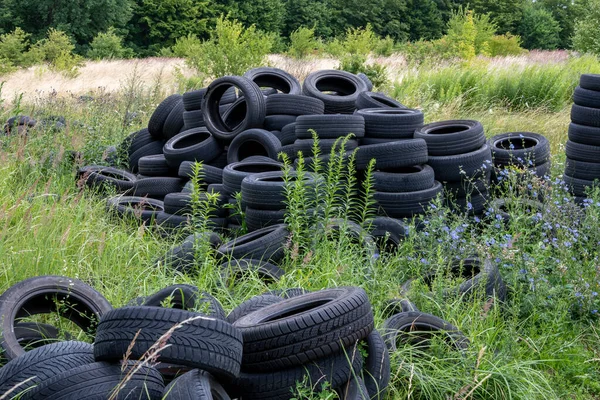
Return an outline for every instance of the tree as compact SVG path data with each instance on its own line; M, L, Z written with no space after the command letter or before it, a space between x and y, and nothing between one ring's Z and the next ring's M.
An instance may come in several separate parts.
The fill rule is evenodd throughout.
M575 22L573 40L573 48L578 51L586 53L592 53L600 56L600 0L591 0L588 5L586 12L582 17Z
M79 48L85 44L89 43L98 32L105 31L112 26L122 28L129 20L132 14L132 0L77 0L67 1L45 0L3 0L0 9L0 28L4 33L12 31L18 26L30 34L33 41L39 40L45 36L49 28L54 28L62 31L74 39Z
M129 27L128 40L133 48L143 55L155 54L160 48L169 47L175 44L176 40L190 34L208 38L208 27L210 19L213 15L208 0L137 0Z
M559 24L548 10L536 5L529 5L525 8L519 31L523 44L526 49L533 49L552 50L558 48L560 41L560 34L561 28Z
M560 41L558 47L564 49L573 47L571 40L573 35L575 23L576 20L583 16L585 9L584 5L587 4L587 0L536 0L536 4L538 4L550 12L561 28L560 35L559 33Z
M246 26L255 25L257 29L267 32L272 32L280 35L283 27L285 18L285 5L283 0L219 0L220 10L224 14L241 22Z
M485 14L489 13L492 21L497 25L498 33L502 34L509 33L516 33L522 17L525 0L496 0L492 1L488 0L472 0L465 3L478 14Z
M409 40L416 41L421 39L428 40L438 39L444 34L447 20L444 19L444 14L437 4L435 0L410 0L408 8Z
M332 8L327 1L313 0L287 0L286 4L285 21L283 29L283 35L287 37L294 31L302 26L314 28L316 37L329 38L334 34L329 22L337 17L337 10Z

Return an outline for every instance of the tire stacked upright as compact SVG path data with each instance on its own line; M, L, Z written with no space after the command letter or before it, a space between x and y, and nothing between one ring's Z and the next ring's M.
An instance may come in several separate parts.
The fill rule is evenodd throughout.
M414 137L424 139L427 143L429 158L428 163L434 170L436 179L443 183L445 189L448 194L448 203L458 210L474 215L480 215L485 209L492 168L492 157L490 148L486 143L486 139L482 125L478 121L466 120L450 120L428 124L416 130Z
M363 145L378 144L409 139L412 139L416 130L423 126L424 120L424 116L422 112L418 110L403 108L380 107L378 108L370 108L358 110L356 114L362 116L365 121L365 137L359 141Z
M600 75L588 74L583 74L580 79L580 85L575 90L573 98L574 102L571 112L571 122L568 132L568 140L566 144L566 164L563 178L571 194L573 194L578 202L582 202L587 196L586 191L595 185L595 179L600 179Z

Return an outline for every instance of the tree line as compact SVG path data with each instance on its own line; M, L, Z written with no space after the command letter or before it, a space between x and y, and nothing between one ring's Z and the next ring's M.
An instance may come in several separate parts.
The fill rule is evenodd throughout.
M390 38L397 42L439 39L447 33L447 24L454 11L461 7L470 9L479 15L488 14L500 34L520 35L523 47L530 49L571 49L575 22L584 15L594 0L365 0L69 0L3 0L0 4L0 34L9 33L19 28L28 33L33 41L44 38L50 28L65 32L74 42L76 51L81 54L87 52L94 37L109 30L118 34L135 55L142 56L157 55L161 49L174 45L177 39L192 35L206 40L220 15L236 19L247 26L255 25L258 30L273 34L283 49L291 33L300 27L313 28L316 36L328 40L342 36L350 27L363 27L369 24L377 35Z

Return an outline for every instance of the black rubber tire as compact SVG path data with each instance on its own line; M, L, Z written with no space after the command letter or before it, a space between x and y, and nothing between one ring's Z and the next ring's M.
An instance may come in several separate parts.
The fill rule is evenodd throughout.
M295 131L295 123L294 123L284 126L278 135L276 135L279 139L282 145L283 146L292 145L297 138Z
M389 352L392 353L396 351L398 342L410 342L414 344L420 344L427 341L427 337L433 332L444 332L447 336L449 343L458 350L466 350L469 345L469 341L458 328L436 316L421 312L415 311L413 312L404 312L393 316L385 321L382 328L382 335L388 347ZM408 332L426 332L425 337L416 340L411 338Z
M462 278L466 280L456 287L450 288L444 290L444 295L450 295L471 296L478 293L482 293L488 298L494 297L501 301L506 300L506 291L507 289L496 264L489 259L482 260L476 257L472 257L461 260L453 261L447 270L439 272L442 274L446 273L455 279ZM423 275L422 279L429 287L438 276L438 272L434 271ZM401 290L402 294L408 294L414 279L410 279L402 285Z
M233 309L226 318L227 321L232 324L240 318L257 310L267 306L273 304L283 301L283 298L275 295L269 294L264 294L262 295L255 296L243 302Z
M364 289L357 287L339 287L310 293L288 299L260 309L237 320L233 325L242 332L244 343L243 363L245 371L271 371L301 365L336 354L357 341L366 338L373 329L373 316L370 303Z
M246 207L245 214L245 220L248 231L252 232L266 227L284 223L285 219L286 209L278 210L262 210L249 207Z
M336 392L341 400L370 400L371 398L369 395L368 389L366 388L364 380L359 376L354 376L347 383L336 389Z
M467 179L475 179L490 174L492 163L491 149L486 143L478 149L471 152L448 156L429 156L428 164L434 169L436 180L441 181L457 182Z
M354 138L362 138L365 134L365 122L361 115L346 115L340 114L338 115L310 115L300 116L296 119L295 130L295 134L298 139L312 139L313 137L311 130L314 130L319 138L324 139L335 139L352 134Z
M407 140L377 145L363 146L358 149L355 160L357 169L362 170L366 169L371 159L375 159L375 169L381 170L399 168L427 163L428 162L427 147L427 143L422 139Z
M180 192L185 184L184 180L178 177L152 177L137 180L134 185L133 190L133 195L140 197L148 197L162 200L167 193Z
M384 171L374 171L372 175L373 181L373 190L381 192L410 192L423 190L431 188L434 183L434 171L429 165L425 164L416 165L392 169L388 169Z
M599 162L586 162L574 160L567 158L565 164L565 169L564 174L573 178L581 179L591 181L595 179L600 179L600 159Z
M194 128L180 133L175 136L165 143L163 151L168 165L172 168L178 169L183 161L196 161L209 162L215 159L223 152L223 148L215 138L204 128Z
M589 145L585 144L576 143L569 140L566 143L565 150L567 158L572 160L593 163L597 163L600 159L600 146Z
M176 192L167 194L163 200L164 212L168 214L179 215L191 215L193 212L193 207L191 203L192 199L191 193ZM224 218L227 214L227 210L222 207L226 200L224 197L217 200L216 209L210 211L210 217ZM199 195L199 201L207 201L207 195L202 191Z
M242 356L242 336L240 331L223 320L203 316L198 313L182 310L143 306L141 307L126 307L113 310L105 314L99 324L94 345L94 353L96 361L119 361L130 350L130 359L138 359L168 331L185 320L193 319L172 332L167 341L168 346L159 353L157 361L199 368L221 377L232 378L239 374Z
M583 144L596 146L600 146L600 128L592 127L570 123L568 131L568 139L573 142Z
M93 335L96 324L101 317L113 308L110 303L98 292L88 285L76 279L51 275L30 278L17 283L6 290L0 297L0 312L1 317L0 325L2 334L0 346L4 356L9 361L24 354L25 350L18 341L14 331L14 326L21 318L44 313L60 312L61 316L71 321L86 333ZM65 303L64 307L57 307L57 302Z
M284 252L284 246L288 238L289 232L286 225L280 224L261 229L236 238L224 244L217 249L218 253L230 258L239 259L247 258L261 260L277 262L282 259Z
M511 132L496 135L488 140L488 145L491 149L493 162L495 166L518 165L528 168L546 163L550 158L550 143L547 138L540 134L528 132Z
M164 212L164 205L162 201L150 198L130 196L118 196L107 199L107 211L112 212L123 218L132 218L139 219L146 223L150 223L160 212Z
M161 140L157 141L153 141L145 145L139 149L134 152L129 158L128 162L129 166L129 170L133 172L133 173L137 173L139 168L139 159L145 156L155 155L163 153L163 149L165 142Z
M576 124L587 126L600 127L600 109L597 108L585 107L573 104L571 110L571 121Z
M140 130L135 132L134 132L124 139L124 140L118 148L119 154L126 154L128 158L136 151L146 145L155 140L149 133L147 127Z
M311 97L300 95L278 94L270 95L266 100L266 112L267 116L272 115L289 115L298 116L303 115L324 114L324 104L321 100Z
M358 148L358 141L355 139L351 139L346 141L335 139L318 139L318 147L320 150L320 154L330 154L333 149L337 153L342 150L342 144L344 152L352 151ZM294 150L297 152L301 152L307 156L314 156L314 139L297 139L294 143Z
M600 91L600 75L598 74L582 74L580 77L580 86L585 89L591 90Z
M247 71L243 76L253 82L258 86L262 88L272 88L285 94L298 95L301 93L301 85L297 79L286 71L277 68L269 67L257 67ZM274 95L273 93L268 96Z
M223 169L224 167L228 165L227 160L227 147L226 145L222 153L215 159L211 161L206 163L208 165Z
M397 248L409 235L409 226L397 219L388 217L377 217L367 221L367 225L369 228L369 233L377 243L380 250Z
M285 126L292 123L295 123L297 116L294 115L277 114L273 115L269 115L265 117L264 125L264 129L268 131L280 131Z
M221 305L215 297L206 292L200 290L195 286L187 284L175 284L164 288L146 297L142 305L144 306L161 307L164 301L169 300L170 308L187 310L197 312L215 318L225 320L225 313Z
M362 146L377 144L384 144L392 142L399 141L408 140L405 138L380 138L364 137L359 140L359 145Z
M422 111L405 108L370 108L356 111L356 115L362 115L365 121L365 134L367 137L378 138L411 139L414 135L416 130L422 127L424 122L424 117Z
M234 259L222 264L219 268L220 270L221 280L224 284L227 287L231 286L235 280L243 279L244 276L249 275L255 275L262 281L268 284L279 281L284 274L285 276L285 271L273 264L264 261L245 258L243 259Z
M229 164L239 162L251 156L261 155L276 160L281 149L281 143L277 137L267 130L259 129L249 129L236 136L231 143L228 149L227 160Z
M121 400L135 398L153 400L160 400L164 389L164 384L162 376L155 368L145 365L140 366L131 361L124 367L120 365L103 362L97 362L83 365L64 371L41 383L24 396L29 400L54 400L77 399L103 400L110 398L112 391L123 381L130 371L137 371L130 375L115 398Z
M56 342L59 338L60 331L54 326L48 324L33 322L21 322L14 325L15 336L22 347L28 350ZM0 357L0 364L4 364L5 360Z
M373 84L369 77L364 73L360 72L355 75L364 82L368 91L371 91L373 88Z
M356 347L350 347L325 358L309 362L304 365L292 368L262 373L250 372L242 372L235 382L237 387L234 395L242 394L244 400L290 400L293 396L291 389L295 387L298 382L303 382L306 378L308 387L313 387L313 391L319 393L322 389L322 383L326 381L334 388L343 386L354 376L359 376L362 368L362 356Z
M600 108L600 91L585 89L579 86L574 89L573 100L576 105L587 107L596 108Z
M190 111L201 110L203 97L206 93L206 88L196 90L188 91L182 95L182 100L185 111Z
M138 170L139 174L144 175L149 177L166 176L173 176L174 171L167 163L164 154L156 154L158 155L145 156L139 159L138 164Z
M197 110L193 111L186 111L183 113L184 125L184 130L189 130L189 129L205 127L205 124L202 110Z
M373 197L383 214L393 218L410 218L416 215L424 213L429 206L430 203L443 193L443 188L440 182L435 181L433 186L428 189L420 191L397 193L375 192Z
M195 263L195 256L196 252L194 247L196 241L205 241L214 249L218 248L222 243L221 239L216 233L210 232L200 232L191 235L185 238L182 243L172 248L162 257L156 262L156 264L168 266L178 271L186 273L192 271Z
M81 178L87 187L103 192L106 192L107 187L115 189L119 193L126 193L132 191L137 179L135 175L124 170L111 167L104 167L100 168L95 168L84 174Z
M184 109L183 102L180 100L175 106L170 113L164 125L163 132L163 136L165 139L169 139L173 137L183 130L185 123L183 117Z
M299 177L295 171L291 171L287 173L280 171L274 172L266 172L251 175L243 179L241 187L242 197L242 202L251 208L262 210L284 210L286 206L286 184L290 185L297 181ZM308 193L313 192L311 188L315 187L319 178L312 173L306 172L301 175L303 185L306 187Z
M263 94L258 86L247 78L235 76L226 76L214 80L209 86L202 105L204 120L207 128L214 137L225 142L229 142L240 133L251 128L260 128L263 124L266 113L266 106ZM225 92L232 86L237 88L244 97L246 105L246 110L245 117L241 123L234 127L227 126L219 110L219 103Z
M439 156L454 155L472 152L485 144L486 139L483 128L480 122L471 120L448 120L425 125L415 131L414 137L424 139L427 143L429 156Z
M357 397L359 400L363 398L377 400L384 399L391 376L391 369L389 353L386 345L380 333L374 329L365 340L368 357L364 360L362 378L367 392L363 393L363 397Z
M307 290L302 288L287 288L285 289L279 289L267 291L265 294L275 295L284 299L287 299L298 296L311 292Z
M565 173L563 176L563 179L567 188L568 188L570 193L577 196L587 197L586 191L600 185L600 182L596 181L600 179L600 176L596 177L595 180L589 180L577 178L570 176Z
M15 387L15 390L10 393L10 398L19 398L19 394L36 385L62 372L81 365L89 364L94 362L93 349L92 345L84 342L67 341L49 344L45 346L34 349L16 358L14 358L0 369L0 393L4 394Z
M201 169L199 179L200 177L201 182L208 184L221 184L223 181L223 169L212 166L207 164L203 164ZM195 162L189 161L185 161L180 164L178 172L178 176L185 179L191 179L193 175L193 166Z
M322 70L312 73L305 78L302 89L304 95L316 98L322 100L325 106L325 114L352 114L355 110L355 106L359 93L367 91L367 86L363 80L348 72L336 70ZM332 91L336 93L335 95L326 93L328 91Z
M182 96L178 94L175 94L168 97L161 102L157 107L151 116L148 125L148 130L151 136L157 139L165 139L164 132L165 124L172 110L176 107L178 103L182 101Z
M268 172L281 171L283 164L282 164L274 160L271 162L238 162L227 165L223 170L223 185L224 191L228 194L232 194L241 191L242 182L244 178L253 174Z
M356 109L358 110L372 108L395 108L402 109L407 107L402 104L394 99L387 96L383 93L379 92L373 92L370 91L366 92L361 92L358 96L356 103Z
M207 372L195 369L178 377L174 380L165 388L162 400L231 400L228 394L218 381Z
M470 216L475 215L481 215L485 212L489 197L487 191L481 191L483 192L474 193L467 197L454 197L448 196L446 199L446 203L449 208L455 212L464 213Z

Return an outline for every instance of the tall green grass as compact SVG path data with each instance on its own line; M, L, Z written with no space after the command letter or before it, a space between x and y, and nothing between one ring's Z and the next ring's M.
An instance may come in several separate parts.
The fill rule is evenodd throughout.
M413 106L422 106L433 103L439 103L443 105L457 103L463 107L484 109L492 107L501 107L519 111L541 108L550 111L558 111L570 103L574 89L578 84L580 73L600 73L600 63L595 56L573 56L564 61L556 62L552 60L548 62L522 63L518 59L502 62L497 60L477 59L473 61L458 62L447 65L422 65L408 72L394 86L392 92L394 96Z

